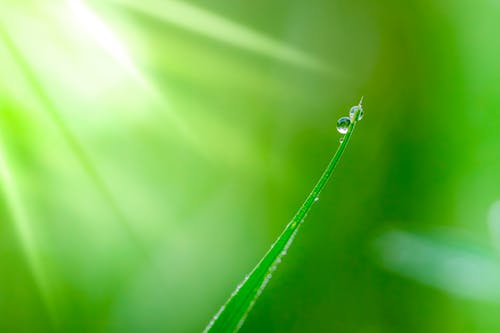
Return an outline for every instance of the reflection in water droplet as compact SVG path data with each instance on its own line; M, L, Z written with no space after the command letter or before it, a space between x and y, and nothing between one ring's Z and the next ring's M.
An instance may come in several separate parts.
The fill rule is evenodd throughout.
M316 202L319 201L319 197L315 197L314 201Z
M342 134L346 134L348 130L351 120L347 117L342 117L338 120L337 124L337 128L338 132Z
M354 116L357 111L360 110L358 117L358 120L361 120L363 117L363 111L362 107L358 105L359 106L354 106L350 109L349 116L351 121L354 121Z

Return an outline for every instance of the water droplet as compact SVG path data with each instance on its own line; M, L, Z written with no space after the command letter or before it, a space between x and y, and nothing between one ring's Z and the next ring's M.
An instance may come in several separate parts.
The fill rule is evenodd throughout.
M361 106L359 105L355 106L353 106L350 110L349 114L351 122L352 121L354 121L354 116L357 111L360 110L358 117L358 120L361 120L363 117L363 110Z
M338 132L342 134L346 134L348 130L349 124L350 126L351 120L347 117L342 117L338 120L337 124L337 128Z
M343 141L345 139L343 138L345 137L341 137L339 140L340 145Z
M314 201L316 202L319 201L319 197L315 197Z

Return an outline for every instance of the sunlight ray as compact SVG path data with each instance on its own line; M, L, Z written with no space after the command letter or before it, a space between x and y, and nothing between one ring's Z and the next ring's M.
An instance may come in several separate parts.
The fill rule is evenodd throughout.
M147 82L140 72L134 64L128 52L125 47L110 28L94 13L80 0L68 0L69 7L75 16L84 28L98 43L101 47L135 79L144 86L148 86Z
M280 41L274 39L248 27L226 18L186 2L175 0L167 0L161 1L155 0L147 3L130 0L111 0L117 3L165 21L188 30L236 47L310 70L324 74L330 75L334 72L332 68L321 60L304 52L294 48Z
M50 293L50 286L47 274L42 264L42 261L38 254L36 240L32 227L32 222L27 212L10 167L8 161L2 138L0 136L0 181L2 190L6 201L6 205L9 209L15 231L17 235L28 264L33 275L34 280L53 323L57 322L55 307L55 303Z
M160 92L137 67L124 44L118 37L105 21L81 0L67 0L70 9L84 29L101 48L113 59L142 87L143 91L150 99L156 103L175 125L181 134L187 139L191 141L195 140L193 134L179 116L173 112L165 92Z
M94 183L97 189L108 204L111 210L123 226L125 231L139 249L143 252L145 251L142 244L116 200L114 196L95 165L80 142L67 125L51 99L38 79L36 75L28 62L21 53L10 36L7 31L0 27L0 38L3 40L6 47L29 83L32 90L51 120L56 126L62 135L69 147L73 152L79 161L82 167L89 177Z

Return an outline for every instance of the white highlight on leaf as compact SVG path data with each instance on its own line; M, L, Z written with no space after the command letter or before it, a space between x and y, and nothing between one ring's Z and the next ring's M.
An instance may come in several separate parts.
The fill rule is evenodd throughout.
M488 212L488 223L493 241L496 247L500 249L500 200L498 200L492 204Z
M494 255L479 248L474 248L460 242L455 242L453 237L429 237L399 230L395 230L386 233L378 239L376 244L383 266L390 270L412 279L458 296L471 299L495 302L500 302L500 263Z

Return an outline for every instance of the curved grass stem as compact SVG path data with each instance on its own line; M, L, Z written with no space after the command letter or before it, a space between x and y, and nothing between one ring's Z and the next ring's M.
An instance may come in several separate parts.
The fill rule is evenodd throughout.
M353 117L347 131L336 152L332 158L315 186L293 218L287 225L281 234L273 244L270 249L245 279L238 285L236 289L207 326L204 331L205 333L235 332L239 330L251 309L272 276L272 272L276 269L282 258L291 244L301 224L322 191L345 150L362 111L360 100L359 107Z

